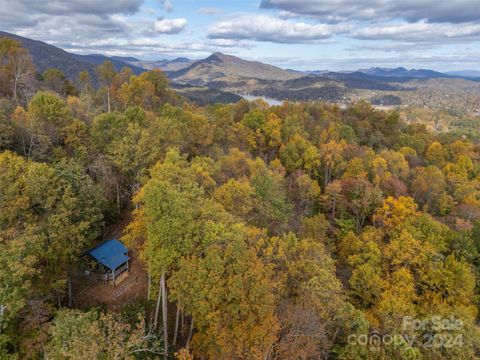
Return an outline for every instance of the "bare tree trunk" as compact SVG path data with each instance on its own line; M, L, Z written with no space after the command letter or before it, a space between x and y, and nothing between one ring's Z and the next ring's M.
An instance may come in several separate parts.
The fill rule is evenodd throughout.
M17 95L18 90L17 88L18 86L17 77L15 73L14 78L14 89L13 89L15 102L18 104L18 100Z
M33 149L34 145L34 140L32 136L30 136L30 140L28 154L27 159L30 159Z
M194 318L192 317L189 333L187 340L186 347L185 345L186 349L188 349L189 345L190 342L193 334L194 324Z
M178 332L179 323L180 313L180 308L177 302L176 316L175 325L173 341L173 343L171 344L175 345L177 340Z
M0 316L3 316L4 312L7 308L7 306L2 304L0 304ZM0 336L2 333L2 326L0 326Z
M335 219L336 205L336 195L334 195L332 209L332 219Z
M116 198L117 202L117 206L118 212L120 215L121 211L120 194L119 183L118 184L118 180L117 178L116 186L117 200Z
M165 273L163 273L161 277L162 299L162 313L163 323L164 345L164 355L165 359L168 359L168 313L168 304L167 291L165 281Z
M27 158L27 154L26 150L25 139L23 132L23 128L21 131L22 131L22 136L21 134L22 142L23 152L25 157Z
M181 314L181 332L180 330L181 336L184 336L184 312L182 309Z
M271 345L268 350L267 354L265 356L265 360L269 360L270 359L270 355L272 351L273 347L273 345Z
M156 306L155 311L154 319L154 323L153 325L154 329L157 329L158 323L158 318L160 305L162 294L162 287L160 282L159 287L159 289Z
M109 113L111 112L110 97L110 88L111 87L107 86L107 112Z
M71 272L69 268L68 273L68 307L72 308L72 285Z
M149 270L148 273L148 284L147 297L147 301L151 300L150 299L151 293L151 275Z
M18 64L14 61L12 61L13 67L13 95L16 103L18 104L18 95L17 97L18 89L18 72L19 74L18 68Z

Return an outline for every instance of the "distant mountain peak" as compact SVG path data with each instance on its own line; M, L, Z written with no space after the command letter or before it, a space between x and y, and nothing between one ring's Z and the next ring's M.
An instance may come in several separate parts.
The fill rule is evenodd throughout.
M405 67L389 68L375 67L367 69L361 69L356 72L358 72L373 76L384 77L412 78L436 78L449 77L449 75L435 71L426 69L406 69Z
M184 57L179 57L177 58L176 58L170 61L170 63L179 63L183 62L184 63L193 61L191 59Z
M127 62L136 62L141 61L138 58L126 56L113 56L110 58L117 60Z
M265 80L288 80L302 76L302 73L296 73L256 61L245 60L235 56L226 54L219 52L215 52L206 58L195 62L183 69L176 71L169 72L168 75L177 82L186 83L193 83L201 85L206 84L212 81L235 81L247 78Z
M458 76L466 78L469 78L480 79L480 71L476 70L462 70L458 71L451 71L446 73L453 76Z
M206 62L223 62L235 60L240 60L240 59L234 56L224 54L224 53L219 52L215 52L210 55L210 56L203 60Z

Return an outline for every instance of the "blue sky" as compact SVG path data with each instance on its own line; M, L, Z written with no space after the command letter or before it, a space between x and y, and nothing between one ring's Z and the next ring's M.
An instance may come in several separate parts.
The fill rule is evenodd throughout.
M182 56L193 58L202 58L216 51L273 64L285 68L308 70L348 70L378 66L387 67L428 68L442 71L468 69L480 70L480 7L477 0L256 0L111 0L107 1L89 0L52 0L45 2L34 0L0 0L0 30L44 41L76 53L101 53L109 55L135 56L147 61Z

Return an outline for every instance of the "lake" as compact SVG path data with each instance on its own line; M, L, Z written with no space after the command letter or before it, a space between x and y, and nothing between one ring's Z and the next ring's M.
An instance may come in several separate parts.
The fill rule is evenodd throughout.
M249 101L253 101L259 99L260 99L266 102L270 105L273 106L282 105L283 102L279 100L262 96L257 96L245 94L238 94L241 96L245 99Z

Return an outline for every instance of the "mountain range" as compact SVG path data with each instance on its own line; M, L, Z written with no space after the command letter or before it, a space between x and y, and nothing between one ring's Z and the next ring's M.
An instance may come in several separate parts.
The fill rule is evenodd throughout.
M447 74L461 77L468 78L480 79L480 71L472 70L463 70L461 71L453 71L447 72Z
M80 71L87 70L95 79L95 67L109 59L118 71L127 65L135 75L156 68L163 70L170 79L174 88L179 92L199 103L218 101L228 102L239 100L238 94L246 94L273 98L279 100L287 99L296 100L315 100L320 99L339 102L355 101L363 98L380 105L392 105L416 103L419 96L427 97L426 92L449 92L450 99L454 99L457 94L480 94L480 71L462 71L443 73L427 69L386 68L376 67L354 71L333 72L328 70L302 71L281 68L256 61L251 61L217 52L204 59L195 60L183 57L153 61L147 61L132 57L114 56L110 57L100 54L81 55L71 53L49 44L1 31L0 36L9 37L19 41L28 49L39 72L51 67L59 68L70 80L76 79ZM410 96L413 92L418 96Z
M386 68L375 67L367 69L361 69L357 71L369 75L381 77L389 77L412 78L441 78L454 77L454 76L431 70L425 69L407 69L403 67L393 68Z
M195 62L184 68L174 71L167 72L168 76L178 82L185 83L201 84L203 85L213 81L233 81L247 78L251 79L268 80L288 80L300 77L304 74L296 73L270 65L255 61L244 60L237 57L220 53L215 53L206 58Z
M146 70L130 64L117 58L104 56L99 54L83 55L73 54L54 46L41 41L34 40L13 34L0 31L0 37L8 37L20 42L24 48L28 50L38 71L42 72L48 68L57 68L63 72L68 79L75 80L80 72L84 70L88 71L92 77L95 77L95 67L99 64L103 63L107 59L111 61L118 71L125 66L129 66L136 75Z
M158 68L164 71L176 71L186 67L194 63L196 61L194 60L183 57L179 57L172 60L167 59L154 61L148 61L135 59L134 61L129 60L125 60L125 62L131 65L137 66L144 69L150 70Z
M0 31L0 36L14 39L21 42L23 46L29 50L35 64L40 72L50 67L56 67L63 71L67 77L72 79L77 76L80 71L87 70L93 74L95 66L100 64L109 59L118 71L125 66L130 67L135 75L144 71L158 68L166 72L169 77L180 83L206 84L213 81L217 81L248 78L263 80L290 80L307 76L346 77L352 76L357 77L362 74L383 79L368 78L371 80L384 81L390 78L424 79L441 78L453 78L480 79L480 71L471 70L455 71L444 73L426 69L387 68L375 67L353 71L334 72L327 70L300 71L289 69L283 69L256 61L250 61L217 52L204 59L196 60L183 57L153 61L147 61L131 57L112 56L110 57L100 54L83 55L70 53L47 43Z

